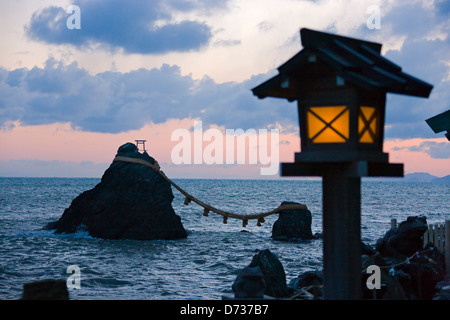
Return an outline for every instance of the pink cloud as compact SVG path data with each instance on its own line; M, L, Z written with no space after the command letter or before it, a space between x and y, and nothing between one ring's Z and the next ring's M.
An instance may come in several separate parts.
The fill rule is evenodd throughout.
M388 152L390 156L390 162L397 163L404 163L405 174L417 172L426 172L439 177L445 176L450 174L450 163L449 159L435 159L418 147L424 142L429 141L440 143L445 142L450 144L445 138L427 139L422 139L417 138L413 139L394 139L385 141L384 146L385 152Z

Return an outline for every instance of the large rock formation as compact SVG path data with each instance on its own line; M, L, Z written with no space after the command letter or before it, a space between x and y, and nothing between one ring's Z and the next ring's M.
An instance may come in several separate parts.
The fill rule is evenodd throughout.
M187 238L187 233L182 224L180 217L176 215L171 205L173 198L171 186L160 174L151 168L141 164L118 161L114 161L105 172L100 183L90 190L84 192L74 199L69 207L64 212L59 220L48 225L46 229L55 229L57 233L72 233L82 228L88 231L91 236L106 239L126 239L147 240ZM155 165L155 160L145 152L141 154L133 143L126 143L119 148L116 156L142 159Z

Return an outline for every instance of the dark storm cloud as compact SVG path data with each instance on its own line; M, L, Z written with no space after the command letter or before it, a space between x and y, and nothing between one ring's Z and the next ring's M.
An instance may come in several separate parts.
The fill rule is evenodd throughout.
M97 44L102 45L104 49L113 51L122 48L125 53L158 54L174 51L186 51L197 50L208 44L212 36L211 28L203 22L189 20L172 22L172 15L174 11L184 11L221 9L226 5L226 1L160 0L151 1L133 0L124 1L120 0L79 0L72 3L81 9L81 29L67 29L67 19L73 14L65 12L65 8L51 6L33 13L30 21L25 27L26 36L34 40L51 44L69 44L81 48Z
M116 133L140 128L149 122L161 123L173 118L199 117L206 126L212 124L222 125L228 128L264 128L276 122L293 125L297 124L297 112L294 105L278 99L268 99L260 100L253 96L251 89L269 77L269 75L256 76L242 83L232 82L219 84L207 77L196 81L190 76L181 75L179 67L164 65L160 68L138 70L125 73L107 71L93 76L76 64L65 65L53 59L49 59L44 68L18 69L12 71L0 70L0 125L4 127L8 122L17 120L26 125L48 124L58 122L71 122L73 126L87 131Z

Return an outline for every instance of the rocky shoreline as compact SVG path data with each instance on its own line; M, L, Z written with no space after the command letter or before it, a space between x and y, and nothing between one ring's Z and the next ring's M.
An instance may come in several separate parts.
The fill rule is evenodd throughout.
M427 228L426 218L422 216L411 216L397 227L389 229L384 236L377 241L375 248L362 242L362 268L361 273L362 295L361 299L406 300L450 300L450 278L445 276L445 256L429 243L423 248L422 237ZM267 297L279 299L323 299L323 271L309 271L286 283L286 275L281 263L275 255L267 249L258 252L254 257L251 263L240 272L232 286L236 298L259 298ZM369 290L366 283L370 275L366 271L371 264L380 267L381 275L381 288Z

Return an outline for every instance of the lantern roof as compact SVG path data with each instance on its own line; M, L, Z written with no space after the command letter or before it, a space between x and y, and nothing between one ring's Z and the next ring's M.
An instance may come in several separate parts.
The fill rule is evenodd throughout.
M340 80L364 90L375 92L388 92L428 98L433 86L423 81L403 72L401 67L385 58L381 54L381 44L312 30L304 28L300 30L303 49L278 68L279 74L251 90L258 98L273 97L285 98L291 101L298 99L300 90L308 85L310 81L324 76L327 68L333 70ZM319 68L314 69L314 65Z

